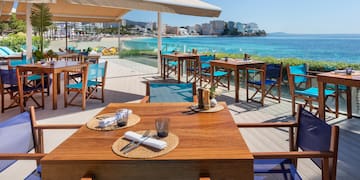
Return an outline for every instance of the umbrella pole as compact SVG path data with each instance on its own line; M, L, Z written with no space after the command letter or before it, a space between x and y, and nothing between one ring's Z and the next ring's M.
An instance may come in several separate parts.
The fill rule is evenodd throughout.
M67 52L68 48L68 23L66 20L65 25L65 42L66 40L65 44L66 42L65 47L66 45L65 49Z
M32 59L32 29L31 18L30 20L31 13L32 3L27 3L26 6L26 58L27 60ZM33 61L32 63L34 63Z
M161 73L161 56L160 52L162 49L162 28L161 13L159 12L157 12L157 16L158 28L158 50L157 54L158 56L157 61L158 73Z

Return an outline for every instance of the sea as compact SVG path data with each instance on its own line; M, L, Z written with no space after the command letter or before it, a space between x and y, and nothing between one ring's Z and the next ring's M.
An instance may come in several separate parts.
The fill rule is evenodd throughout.
M266 56L274 57L279 59L284 58L294 58L317 61L326 61L350 63L360 63L360 34L301 34L271 33L266 36L258 37L216 37L212 36L180 37L170 37L162 38L163 47L162 50L186 52L190 52L194 48L198 49L198 52L207 52L216 53L220 52L234 54L242 54L246 53L251 55ZM145 38L143 39L136 39L124 42L123 47L131 49L145 49L152 50L157 49L157 38Z

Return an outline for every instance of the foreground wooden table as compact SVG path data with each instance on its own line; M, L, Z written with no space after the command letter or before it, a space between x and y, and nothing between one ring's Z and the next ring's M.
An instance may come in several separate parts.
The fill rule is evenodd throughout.
M232 69L230 70L234 71L234 75L235 95L235 102L239 102L239 93L240 85L239 76L239 72L240 70L244 70L248 67L253 67L258 66L263 64L265 63L261 61L249 60L245 61L241 59L230 59L226 61L224 60L212 60L210 61L211 69L211 84L213 85L214 82L213 73L215 71L215 67L220 67L226 69Z
M136 125L132 127L120 130L110 131L97 131L91 130L84 126L75 133L69 138L41 160L42 168L42 178L46 180L66 179L67 180L76 180L88 173L94 174L97 179L102 179L109 180L113 179L130 180L150 180L155 179L160 180L198 180L199 176L208 175L213 179L224 179L228 180L237 179L253 179L253 158L246 144L234 122L230 113L227 108L217 113L198 113L190 115L182 113L192 103L159 103L139 104L133 103L127 104L123 103L119 104L111 103L102 111L98 114L113 112L117 109L122 108L128 108L141 117L141 121ZM112 144L128 130L136 131L148 129L154 129L154 122L157 117L170 117L170 131L179 137L179 144L174 150L162 156L149 159L136 159L124 158L113 153L111 148Z
M58 61L53 65L48 64L50 63L44 64L32 64L20 65L16 67L22 70L26 70L31 71L31 70L38 71L40 70L45 73L52 74L53 74L52 93L53 110L57 109L57 96L59 91L60 93L60 76L61 72L80 69L82 67L86 66L86 64L83 64L79 62L73 61Z
M347 86L346 95L347 93L347 118L352 118L352 107L351 100L352 102L351 93L351 87L360 87L360 72L357 71L353 74L355 75L336 74L334 72L330 72L317 74L318 85L319 91L319 117L324 120L325 118L325 105L324 88L326 85L326 83L331 83L337 85L341 84Z

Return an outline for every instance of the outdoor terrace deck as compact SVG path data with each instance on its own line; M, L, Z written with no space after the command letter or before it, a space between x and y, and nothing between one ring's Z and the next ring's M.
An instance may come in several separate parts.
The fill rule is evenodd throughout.
M110 102L138 102L145 94L145 83L147 80L160 79L155 68L121 59L111 58L113 59L107 59L109 62L105 96L105 104L98 101L88 101L86 110L82 112L80 107L73 107L63 108L63 94L59 95L58 110L52 110L50 97L46 97L45 110L36 110L37 118L40 123L84 123L97 113ZM228 92L224 90L223 95L217 98L220 101L226 101L231 112L236 122L261 122L282 121L294 119L291 115L291 106L289 101L283 99L280 104L274 101L266 99L264 107L257 103L247 103L245 99L245 90L241 88L239 104L234 102L234 90L233 88ZM327 113L328 119L328 123L335 124L340 126L340 137L339 152L337 174L337 179L360 179L360 171L357 170L360 158L357 154L360 150L360 125L359 118L355 118L348 120L344 115L336 119L332 118L330 113ZM287 150L288 146L288 135L286 129L280 129L270 128L268 129L239 129L246 141L249 147L253 151L280 151ZM35 166L35 162L28 162L20 161L9 169L0 174L0 179L21 179L31 172ZM55 130L55 131L45 131L45 149L48 153L66 138L72 134L75 130ZM304 179L321 179L320 172L309 160L301 160L299 164L300 172ZM5 111L0 117L0 122L20 112L18 107L14 109Z

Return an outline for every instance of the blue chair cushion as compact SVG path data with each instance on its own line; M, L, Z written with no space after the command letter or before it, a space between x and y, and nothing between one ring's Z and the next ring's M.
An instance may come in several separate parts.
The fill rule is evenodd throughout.
M78 82L80 83L69 84L66 86L67 88L74 89L82 89L83 84L82 82ZM87 83L87 87L92 87L98 85L100 85L101 82L89 80Z
M178 62L173 61L169 61L167 64L168 66L173 67L178 65Z
M150 95L149 100L151 103L154 102L192 102L194 101L193 96L193 85L192 83L174 84L163 84L151 83L149 84L150 88Z
M273 85L277 83L277 81L273 80L265 80L265 85ZM249 85L250 84L260 85L259 86L263 83L261 81L248 81Z
M24 112L9 119L5 121L0 122L0 140L1 144L0 149L0 153L27 153L34 148L33 135L31 121L29 112ZM17 160L0 160L0 172L1 172L15 162Z
M224 76L228 74L228 72L222 71L215 71L214 73L214 77L219 77ZM202 75L207 76L211 76L211 73L202 73Z
M306 95L304 96L316 97L316 99L319 95L319 91L318 88L314 87L309 88L304 90L295 90L295 94ZM325 96L331 95L335 93L335 91L333 90L328 90L327 88L324 92Z
M25 178L23 179L26 180L41 180L41 174L42 170L41 166L39 166L35 169L37 170L35 170Z
M290 160L286 159L254 159L254 179L285 179L300 180L302 179L295 167L291 162Z

